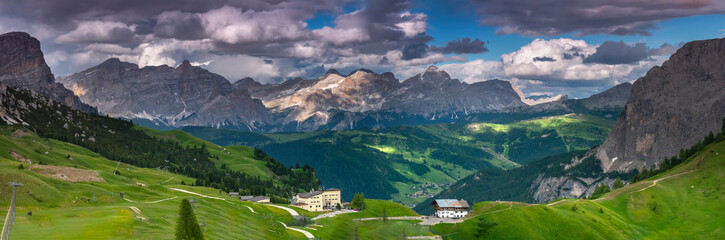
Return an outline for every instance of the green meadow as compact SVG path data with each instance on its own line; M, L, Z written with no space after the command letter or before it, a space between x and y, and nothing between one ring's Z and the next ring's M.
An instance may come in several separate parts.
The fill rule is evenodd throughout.
M546 204L531 204L500 202L484 202L476 204L470 217L462 223L435 225L431 231L447 239L647 239L725 239L725 205L722 204L725 199L725 184L722 180L725 176L725 142L712 144L680 165L669 171L647 180L635 183L613 191L598 199L591 200L579 199L563 199Z
M0 212L5 217L11 199L12 188L5 183L12 181L20 182L25 185L18 188L16 222L12 228L11 239L172 239L180 200L186 198L197 200L194 211L207 238L212 239L244 238L253 239L305 239L301 233L285 229L279 222L290 222L293 218L286 211L264 205L241 202L215 189L181 185L182 180L188 183L195 181L188 177L155 169L141 168L121 163L117 170L120 174L113 175L117 163L79 146L51 139L40 138L35 135L15 138L9 135L18 127L2 126L0 130ZM105 182L70 182L54 178L42 173L41 167L62 166L86 170L97 173ZM229 157L220 157L221 161L233 161L233 156L240 154L249 159L246 149L240 147L230 151ZM25 163L23 170L18 169L19 163L11 152L32 160L34 167L30 169ZM226 200L212 199L172 190L178 188L213 197L220 197ZM119 192L124 192L125 201L120 199ZM184 140L191 145L193 140ZM263 170L257 174L266 174ZM26 214L32 211L32 216Z

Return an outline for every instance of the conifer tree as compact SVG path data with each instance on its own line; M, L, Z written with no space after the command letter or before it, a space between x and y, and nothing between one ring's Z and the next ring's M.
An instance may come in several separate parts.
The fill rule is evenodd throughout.
M185 198L186 199L182 199L179 211L179 217L177 221L176 232L176 240L203 240L203 236L201 230L194 213L191 207L189 200Z
M624 184L619 177L617 177L613 184L613 189L617 189L625 186L624 185Z

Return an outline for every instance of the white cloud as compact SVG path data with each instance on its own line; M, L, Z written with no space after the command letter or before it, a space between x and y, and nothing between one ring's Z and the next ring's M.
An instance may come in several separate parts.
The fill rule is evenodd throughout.
M321 40L339 45L348 43L361 42L365 41L370 40L370 37L364 29L355 27L351 28L332 28L325 26L320 29L316 29L312 31L315 35L317 37Z
M217 55L208 57L212 60L205 68L210 71L221 75L233 82L245 77L250 77L261 82L268 82L273 78L281 77L280 66L274 62L269 63L263 58L256 57L245 55L228 55L218 56Z
M87 51L101 52L102 53L117 54L121 55L126 54L135 54L134 49L129 48L114 44L105 44L93 43L95 44L90 44L84 47L83 49Z
M411 14L410 12L405 12L401 14L402 22L396 24L397 27L404 32L406 37L413 37L426 32L427 24L427 15L420 13Z
M453 63L441 65L440 68L449 73L451 77L459 79L464 82L471 83L500 78L507 79L503 75L502 63L499 61L487 61L480 59L461 63Z
M289 41L303 39L308 37L310 32L307 28L307 24L303 21L299 14L293 10L283 9L278 9L267 11L260 11L248 10L245 12L241 9L228 6L206 12L199 15L206 32L210 38L219 41L230 44L238 44L260 42Z

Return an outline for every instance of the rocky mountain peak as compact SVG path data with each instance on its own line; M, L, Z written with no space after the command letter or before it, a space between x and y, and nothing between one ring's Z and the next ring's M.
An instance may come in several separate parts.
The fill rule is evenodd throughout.
M325 75L334 74L338 75L343 76L340 72L335 69L329 69L325 74Z
M191 70L193 68L194 68L187 59L184 59L180 65L175 69L183 71L185 72Z
M436 80L447 80L451 79L449 74L443 70L438 68L435 66L429 66L423 74L422 73L421 79L425 81Z
M350 76L359 72L366 73L374 73L373 71L368 69L363 68L359 68L361 69L354 70L347 75Z
M69 90L65 88L60 84L55 82L55 78L45 61L41 46L39 41L27 33L21 32L12 32L0 35L0 81L10 86L33 91L56 101L75 108L79 110L91 113L96 113L96 109L84 104Z

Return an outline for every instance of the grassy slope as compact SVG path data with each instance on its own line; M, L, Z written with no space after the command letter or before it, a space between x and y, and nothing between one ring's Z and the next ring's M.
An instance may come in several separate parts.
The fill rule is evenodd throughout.
M450 239L474 239L478 237L504 239L621 239L628 238L643 239L725 239L725 214L725 207L722 203L725 198L725 184L722 180L725 175L725 155L718 153L725 153L725 141L714 144L692 157L684 164L651 179L633 184L614 191L597 200L564 199L550 204L533 205L515 204L510 210L494 211L508 208L508 203L485 202L474 205L474 214L478 216L456 225L441 225L433 228L434 232L443 235ZM478 225L481 217L498 224L481 235L476 235L480 229ZM656 179L660 179L656 185L652 186ZM577 210L573 211L575 205Z
M206 128L183 128L195 136L223 145L243 145L258 146L284 164L307 163L316 168L318 175L325 186L342 188L344 197L349 199L354 192L362 192L373 198L389 199L406 204L412 204L422 202L426 197L413 198L405 196L420 190L422 183L452 183L482 168L493 168L510 169L529 161L574 150L582 150L601 143L613 124L612 120L586 115L568 115L505 124L477 123L473 124L441 124L393 127L379 130L323 131L308 133L261 134ZM423 189L428 194L438 194L443 187ZM497 148L502 155L498 156L492 155ZM364 179L357 183L352 179Z
M401 216L419 216L415 212L408 208L399 204L383 200L366 199L367 208L360 212L343 214L330 218L319 219L315 223L321 226L309 231L323 239L355 239L355 231L359 239L402 239L403 235L412 236L427 236L432 235L427 227L416 225L417 221L390 220L384 223L382 220L360 221L354 221L353 219L376 217L382 217L382 212L384 208L388 217Z
M171 173L121 164L119 168L121 175L112 175L117 163L79 146L36 136L17 138L10 137L13 127L1 126L0 132L0 215L5 216L11 197L11 189L5 182L16 181L26 184L18 190L17 217L11 238L26 239L36 238L47 239L172 239L180 198L194 198L200 202L195 212L200 223L207 224L205 235L211 239L241 238L258 239L301 239L304 235L283 228L277 221L289 222L292 216L280 209L236 201L226 197L232 203L199 197L171 190L168 187L180 188L212 196L220 196L216 189L178 185L181 181L192 182L191 178ZM74 183L57 180L31 170L18 170L19 163L10 155L10 151L18 153L32 160L49 165L67 166L96 171L107 183ZM136 202L119 200L118 194L122 190L127 198ZM141 214L133 213L131 206L141 209ZM174 199L154 203L150 202L174 197ZM251 207L258 213L251 213L244 205ZM26 211L33 211L33 216L26 216ZM95 194L97 202L90 201ZM71 155L73 160L67 159L67 155Z

